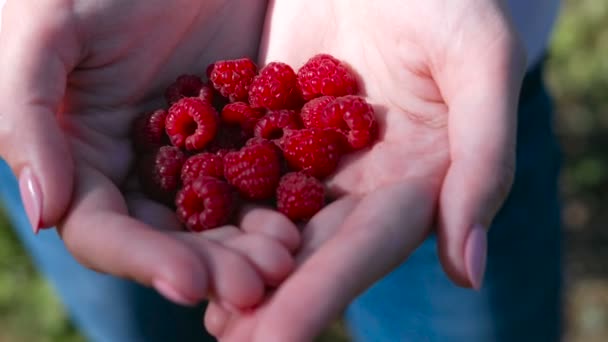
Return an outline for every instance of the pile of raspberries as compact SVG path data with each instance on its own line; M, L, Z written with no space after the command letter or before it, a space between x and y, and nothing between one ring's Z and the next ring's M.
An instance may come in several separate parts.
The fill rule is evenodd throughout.
M165 95L169 109L161 109L138 116L133 127L133 141L138 161L136 167L140 183L147 196L175 208L178 218L188 230L196 232L212 229L230 222L243 202L271 205L295 222L307 221L326 204L325 191L322 181L336 170L342 155L371 146L377 136L377 126L373 107L357 95L358 87L355 75L346 64L328 54L319 54L308 60L297 72L285 63L271 62L259 71L255 63L249 58L219 61L210 65L207 70L208 83L195 75L183 75L167 88Z

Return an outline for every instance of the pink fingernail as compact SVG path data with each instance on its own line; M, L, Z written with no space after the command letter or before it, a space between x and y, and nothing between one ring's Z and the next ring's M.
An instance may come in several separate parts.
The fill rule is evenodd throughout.
M162 295L168 299L178 304L186 306L195 306L198 302L198 301L187 297L174 288L174 287L167 282L163 280L158 279L153 281L153 287Z
M468 276L471 283L474 289L479 290L482 286L486 266L487 250L487 233L484 227L477 223L470 232L465 247L465 263Z
M20 174L19 181L19 186L22 199L25 210L33 230L36 235L39 232L41 224L40 219L41 221L42 193L40 187L29 167L24 167Z

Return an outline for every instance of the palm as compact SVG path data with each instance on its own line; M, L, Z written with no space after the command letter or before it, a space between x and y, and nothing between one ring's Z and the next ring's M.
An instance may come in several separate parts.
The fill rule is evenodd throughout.
M365 194L381 186L411 178L426 178L439 183L449 163L449 145L447 127L448 107L441 95L439 87L432 78L430 57L422 52L430 50L431 46L418 46L418 42L432 41L415 35L424 30L415 23L404 23L396 29L390 18L363 16L342 22L331 16L344 9L330 2L324 2L327 8L319 10L317 4L311 5L304 3L297 9L289 8L293 14L278 13L271 18L270 25L282 27L270 31L265 38L262 52L264 61L283 60L297 66L302 65L308 57L318 53L330 53L348 62L360 77L360 84L364 85L364 94L375 107L381 131L378 143L370 150L346 157L338 171L328 182L330 189L340 193ZM275 11L281 11L286 4L277 3ZM312 19L300 13L318 13ZM361 20L366 20L365 30L360 29ZM422 27L434 26L427 22ZM400 8L395 8L395 12L400 12Z
M299 268L261 309L249 314L230 316L215 304L206 312L207 327L223 339L236 341L247 336L255 336L254 340L267 340L271 336L295 341L309 339L361 291L405 260L429 232L441 194L447 171L459 150L470 142L462 138L458 121L453 119L452 107L457 113L462 105L453 92L465 94L478 88L472 84L457 84L464 80L474 83L475 77L462 76L474 72L475 63L465 63L460 58L479 52L486 58L499 60L503 51L493 48L497 41L479 39L475 50L463 52L451 44L451 35L467 37L471 28L459 23L463 18L488 13L495 15L496 7L482 8L480 13L467 11L466 7L440 1L391 1L365 2L327 1L322 3L275 1L267 21L267 30L262 43L262 61L267 62L278 60L300 67L310 56L320 53L328 53L348 62L359 75L364 95L375 107L380 130L379 139L373 147L344 158L337 172L326 181L332 195L343 198L320 213L304 228L302 249L298 256ZM357 279L351 284L329 284L332 279ZM467 285L468 280L460 274L453 278ZM309 314L311 301L316 303L315 315ZM450 53L456 54L451 64L445 61ZM297 298L299 293L310 294L302 299ZM438 29L447 25L454 25L447 30ZM479 25L479 18L475 17L472 21Z
M162 96L164 88L180 74L189 73L204 75L206 66L216 59L256 55L259 31L244 28L234 23L247 23L246 27L260 27L260 18L264 10L263 3L239 3L219 1L179 1L168 6L163 1L139 1L130 3L126 10L123 1L109 1L97 2L77 15L75 28L87 39L86 54L69 76L64 109L66 114L65 119L75 155L79 159L95 168L118 185L124 182L133 160L128 133L134 116L144 111L165 106ZM117 9L106 11L101 15L95 10L99 6ZM240 6L248 7L250 11L236 10ZM78 53L66 50L65 54Z
M272 223L261 226L246 217L258 215L259 210L251 210L242 221L242 231L230 226L203 236L176 232L178 224L171 210L140 196L137 188L129 185L129 172L134 161L129 135L131 123L137 114L165 105L162 96L165 87L183 73L204 74L208 64L218 59L256 56L265 8L265 1L201 1L181 0L168 3L164 1L122 1L107 0L75 2L69 6L61 2L45 3L43 20L54 18L51 24L39 28L43 37L38 42L46 55L41 57L34 54L33 58L47 58L46 76L30 90L33 103L60 107L59 120L74 164L76 177L71 207L58 229L71 252L86 266L161 288L170 299L185 304L195 303L212 291L217 298L238 307L253 305L260 299L267 284L277 284L289 271L292 263L288 250L296 246L298 237L295 227L287 225L287 230L277 231ZM31 7L25 2L8 2L8 10L16 13L8 17L4 27L20 27L14 20ZM50 39L49 28L57 30L57 41ZM65 172L72 165L61 165ZM271 214L267 218L282 221Z

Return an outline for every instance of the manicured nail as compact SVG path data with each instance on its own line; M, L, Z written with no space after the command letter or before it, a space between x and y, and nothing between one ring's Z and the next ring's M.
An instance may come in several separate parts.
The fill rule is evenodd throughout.
M19 187L24 207L28 218L35 234L37 234L40 229L41 221L42 193L39 185L29 167L25 167L21 172L19 178Z
M190 298L182 294L166 281L159 279L153 281L153 287L162 295L168 299L178 304L186 306L194 306L198 304L198 301Z
M485 272L487 253L487 233L485 228L481 224L476 224L470 232L465 247L465 263L468 276L471 283L474 289L478 290L481 288Z

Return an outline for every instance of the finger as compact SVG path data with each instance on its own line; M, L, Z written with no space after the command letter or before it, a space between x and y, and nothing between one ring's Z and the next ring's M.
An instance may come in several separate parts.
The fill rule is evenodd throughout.
M149 226L160 230L177 231L182 230L182 227L173 211L165 205L149 199L140 194L127 194L126 197L128 209L131 216L138 219Z
M284 215L274 209L258 206L246 206L241 213L240 225L245 232L261 234L282 242L288 250L294 252L300 245L300 234L297 226Z
M212 301L208 305L205 312L204 317L204 324L208 332L212 335L217 338L221 337L223 333L227 323L231 319L232 314L225 309L220 305Z
M301 264L338 230L346 218L358 203L359 198L353 196L349 196L336 201L326 207L313 217L308 223L303 233L302 246L297 255L297 263ZM249 336L255 325L252 318L245 318L237 314L233 314L220 303L211 302L207 309L205 316L205 324L215 337L219 338L224 336L224 332L227 331L226 335L237 340L243 336ZM257 308L254 315L261 315L261 309ZM235 320L232 325L230 320Z
M362 199L337 232L300 266L296 272L285 281L268 303L265 314L260 319L254 335L254 341L310 341L344 309L347 304L359 294L406 259L409 254L423 241L428 232L434 208L431 186L426 183L394 185L378 190ZM310 303L315 303L315 309L310 311Z
M213 299L223 303L232 308L236 311L243 310L253 307L261 301L263 297L265 288L264 281L254 265L244 256L240 253L229 248L223 245L224 242L210 240L199 234L185 233L179 233L175 235L179 240L188 245L199 255L199 259L203 260L208 271Z
M448 64L445 69L445 80L441 79L440 85L449 107L449 137L451 162L440 193L438 243L440 257L445 271L457 284L479 289L485 268L486 244L486 231L510 190L514 175L518 95L525 68L523 50L513 38L507 35L502 41L499 37L487 51L474 51L481 56L463 63Z
M232 249L248 259L251 263L262 276L266 284L270 286L276 286L281 283L294 268L294 261L289 252L284 246L275 240L265 236L254 234L244 234L225 241L223 245Z
M224 226L222 227L213 229L199 233L202 236L206 239L215 241L220 242L242 235L244 233L240 229L235 226Z
M199 255L186 245L166 234L128 216L126 205L119 190L106 178L95 170L84 166L78 166L77 171L77 184L73 204L64 222L56 228L70 251L81 264L98 271L133 280L145 285L153 286L167 298L179 304L195 305L208 295L208 272Z
M0 155L5 158L18 178L23 202L34 231L57 224L65 213L71 197L74 174L71 154L57 119L66 87L66 75L76 63L79 51L77 42L65 21L65 15L57 15L49 2L41 3L13 1L7 3L3 10L4 20L0 40L0 116L2 120L0 127ZM23 20L23 13L27 13L28 21Z
M360 200L357 196L348 196L340 199L332 203L324 208L311 219L306 226L306 228L303 232L302 241L302 247L299 251L296 258L298 264L302 263L311 255L326 241L340 229L345 220L358 204Z

